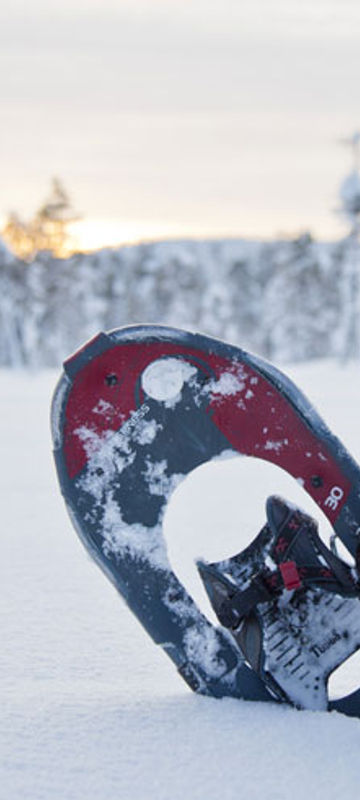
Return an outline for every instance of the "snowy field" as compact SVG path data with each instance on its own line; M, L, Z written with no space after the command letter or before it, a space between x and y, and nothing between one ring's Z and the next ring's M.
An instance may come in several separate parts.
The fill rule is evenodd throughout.
M285 707L193 696L164 654L153 645L99 569L91 562L72 529L59 493L52 461L48 418L50 399L57 377L54 372L32 373L0 372L0 437L2 445L1 476L2 495L1 624L0 676L2 699L2 718L0 730L0 798L4 800L170 800L257 800L357 798L359 782L360 721L334 714L301 712ZM205 601L192 562L199 555L209 559L227 557L250 541L264 522L264 500L269 493L280 492L314 512L314 508L292 479L267 465L240 458L213 464L197 471L178 488L168 510L166 530L173 566L205 610ZM356 459L360 459L360 365L343 368L330 363L305 365L288 371L313 402ZM341 679L343 688L352 687L360 668L358 660Z

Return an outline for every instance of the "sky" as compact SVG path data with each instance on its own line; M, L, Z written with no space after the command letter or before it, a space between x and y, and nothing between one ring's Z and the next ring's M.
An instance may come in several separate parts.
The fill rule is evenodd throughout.
M28 219L48 194L51 178L58 175L69 192L75 209L83 216L82 236L93 241L103 238L119 240L175 236L221 236L272 237L310 230L315 237L335 239L347 231L337 211L339 183L352 166L351 151L341 141L360 127L360 6L357 0L153 0L21 0L2 0L0 11L0 218L13 209Z

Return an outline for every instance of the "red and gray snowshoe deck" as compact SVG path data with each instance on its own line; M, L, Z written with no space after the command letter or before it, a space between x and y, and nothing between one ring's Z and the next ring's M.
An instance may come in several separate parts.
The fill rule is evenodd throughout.
M67 360L53 399L52 424L55 458L61 487L71 518L83 543L119 591L154 641L163 647L193 690L204 694L260 700L274 700L261 678L247 665L239 647L226 630L213 626L203 615L171 569L162 528L165 509L174 488L191 470L227 451L257 457L282 467L303 485L329 519L337 535L356 559L359 545L360 505L360 469L292 382L266 362L238 348L201 335L159 326L132 326L97 336ZM360 717L360 691L329 704L329 708Z

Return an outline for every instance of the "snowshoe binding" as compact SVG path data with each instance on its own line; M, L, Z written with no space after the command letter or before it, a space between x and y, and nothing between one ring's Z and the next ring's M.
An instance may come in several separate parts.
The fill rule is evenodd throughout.
M240 648L247 662L262 679L275 697L302 708L324 709L328 707L327 679L336 668L360 647L360 589L355 571L325 546L318 533L315 521L306 514L274 495L267 500L267 523L249 547L237 555L221 562L209 564L198 562L198 568L212 605L222 626L229 629Z

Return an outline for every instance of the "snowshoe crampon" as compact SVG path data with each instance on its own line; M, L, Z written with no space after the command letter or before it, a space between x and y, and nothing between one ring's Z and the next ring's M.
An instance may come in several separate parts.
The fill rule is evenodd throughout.
M329 703L326 688L329 674L360 646L360 611L356 573L324 547L312 520L275 499L268 502L268 522L253 544L238 556L216 565L200 565L201 574L222 626L216 628L205 617L179 581L168 560L162 525L166 506L175 487L193 469L226 451L257 457L279 465L299 481L317 503L356 562L359 554L360 499L360 469L293 383L267 363L235 347L204 336L170 328L147 325L130 327L100 334L67 360L52 403L52 426L55 458L61 489L72 520L80 538L156 643L162 646L193 690L217 697L227 696L257 700L282 700L306 708L331 708L360 717L360 691Z

